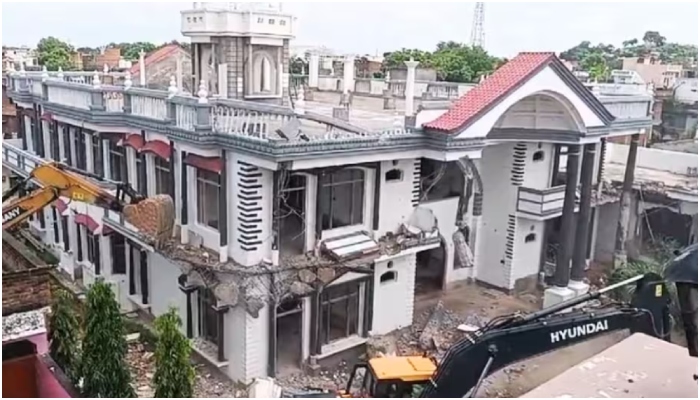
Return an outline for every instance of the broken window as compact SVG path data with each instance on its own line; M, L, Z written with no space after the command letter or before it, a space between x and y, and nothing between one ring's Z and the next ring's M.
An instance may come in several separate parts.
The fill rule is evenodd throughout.
M213 172L201 169L197 169L197 207L198 211L197 220L200 224L219 230L219 201L220 179L220 175Z
M364 181L364 171L357 169L345 169L330 173L326 173L321 176L321 187L319 195L319 204L321 215L321 224L322 230L332 229L347 226L362 224L363 220L365 184Z
M302 254L305 249L305 217L306 195L306 177L302 175L292 175L289 179L289 181L281 193L280 210L280 250L282 255L286 256Z
M127 175L126 150L123 146L119 146L115 141L110 140L109 145L110 180L120 182L127 182Z
M322 344L327 344L340 339L355 335L359 333L359 318L360 288L361 282L354 281L327 287L322 294L321 305L321 323L320 336Z
M421 201L430 201L441 200L453 197L459 197L463 195L465 184L464 174L456 161L447 163L423 158L421 161Z
M155 179L155 186L156 194L167 194L172 196L174 194L172 186L171 176L170 165L169 161L160 157L156 156L154 157Z
M214 308L217 306L217 301L215 295L210 289L200 288L198 291L198 301L199 331L202 338L212 343L218 344L218 322L217 313Z

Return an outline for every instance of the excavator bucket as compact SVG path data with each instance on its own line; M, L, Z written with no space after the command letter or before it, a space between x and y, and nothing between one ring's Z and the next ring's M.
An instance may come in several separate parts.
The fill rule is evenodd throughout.
M157 196L145 199L137 203L124 206L123 213L125 220L136 228L147 240L151 241L157 246L172 237L175 219L175 210L173 198L168 195L155 195Z

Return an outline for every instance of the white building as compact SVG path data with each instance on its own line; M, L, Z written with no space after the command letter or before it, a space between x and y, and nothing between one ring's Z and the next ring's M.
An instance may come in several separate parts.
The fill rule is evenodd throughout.
M158 317L171 306L178 307L186 334L195 340L195 349L235 380L245 381L303 366L313 367L364 344L370 335L386 333L412 324L414 292L441 289L456 281L474 280L506 290L519 290L535 285L545 265L546 237L556 231L564 248L556 264L555 289L548 292L548 299L566 298L583 289L580 281L569 286L569 263L573 257L572 279L581 281L591 229L590 216L575 223L576 211L589 216L596 205L594 192L607 137L638 134L651 126L648 95L599 100L551 53L522 53L456 101L422 102L416 113L415 62L407 62L408 78L403 84L404 117L390 111L365 109L358 97L350 108L305 101L303 89L291 100L287 69L294 18L278 9L239 6L222 9L199 7L182 13L182 32L192 38L198 94L194 97L179 94L174 81L167 92L139 88L127 78L124 86L101 86L99 77L90 84L70 83L56 77L15 73L9 79L21 124L23 149L3 143L3 169L24 176L42 159L56 159L113 181L124 181L146 194L168 193L174 197L178 215L172 241L155 246L113 212L62 198L32 221L32 230L62 258L60 267L88 285L99 277L111 282L123 308ZM352 73L343 77L340 87L359 96ZM318 68L310 67L309 87L318 89ZM566 164L565 177L557 173Z

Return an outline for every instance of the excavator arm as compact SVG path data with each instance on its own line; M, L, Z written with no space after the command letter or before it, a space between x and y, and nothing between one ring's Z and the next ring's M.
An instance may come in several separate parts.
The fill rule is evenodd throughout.
M96 179L100 178L90 174L72 172L68 166L56 163L47 163L38 166L33 170L28 178L21 181L10 189L7 193L3 194L3 203L22 189L27 187L33 180L42 186L28 195L12 201L8 204L3 206L3 230L11 229L31 215L49 205L60 197L65 197L69 199L94 205L118 212L122 212L124 205L137 203L144 199L129 186L121 183L116 184L116 195L112 195L108 190L91 181L89 177Z
M637 289L632 304L595 309L583 309L579 311L557 313L599 297L604 291L593 292L553 307L530 314L519 316L515 315L494 320L484 328L469 335L450 349L421 393L421 397L455 398L470 395L475 396L480 385L487 376L510 364L585 341L597 336L616 331L627 330L639 332L669 340L670 324L669 310L670 299L661 277L651 274L608 287L605 291L612 290L629 283L637 282Z

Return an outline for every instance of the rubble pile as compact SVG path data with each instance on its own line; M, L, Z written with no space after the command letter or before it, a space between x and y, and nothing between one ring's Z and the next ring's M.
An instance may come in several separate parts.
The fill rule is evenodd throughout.
M152 382L155 371L155 364L154 353L139 342L133 342L129 344L127 358L127 362L130 367L131 375L133 380L132 384L139 398L152 398L156 394ZM196 364L194 398L232 398L247 397L246 391L241 389L237 389L232 382L216 371L211 371L207 366L200 364Z
M330 391L334 391L345 388L353 366L342 360L335 368L321 368L315 375L311 375L301 372L277 378L276 381L285 391L300 391L317 389Z

